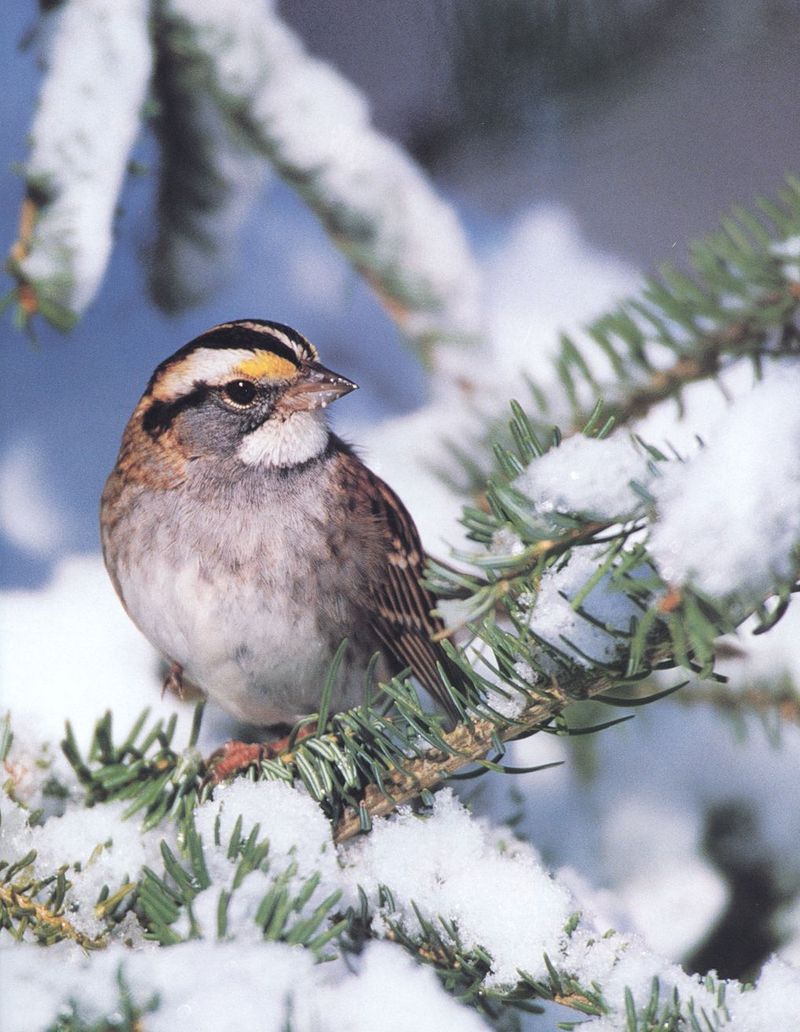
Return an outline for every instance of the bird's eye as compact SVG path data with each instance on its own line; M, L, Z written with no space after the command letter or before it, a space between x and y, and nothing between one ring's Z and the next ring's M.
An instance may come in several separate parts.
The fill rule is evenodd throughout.
M224 385L223 389L223 393L226 399L237 406L244 407L248 407L255 401L257 393L255 385L250 380L233 380Z

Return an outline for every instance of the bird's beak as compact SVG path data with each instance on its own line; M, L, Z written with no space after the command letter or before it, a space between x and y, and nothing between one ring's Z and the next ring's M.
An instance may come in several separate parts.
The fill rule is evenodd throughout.
M305 367L287 389L280 401L280 409L285 412L307 411L325 407L334 401L358 388L357 384L317 363L313 363Z

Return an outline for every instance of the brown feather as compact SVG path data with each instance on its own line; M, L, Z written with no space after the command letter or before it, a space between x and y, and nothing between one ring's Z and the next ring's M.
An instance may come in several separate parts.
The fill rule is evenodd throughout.
M420 583L425 571L425 555L415 523L401 500L388 485L364 465L346 445L342 444L339 460L343 488L349 497L362 499L370 508L371 518L379 533L384 558L382 574L371 578L369 588L372 604L368 618L373 630L400 668L409 667L422 684L451 715L455 715L454 707L440 676L437 664L444 668L451 683L461 687L463 679L457 666L432 637L445 626L441 619L431 613L436 604L434 596Z

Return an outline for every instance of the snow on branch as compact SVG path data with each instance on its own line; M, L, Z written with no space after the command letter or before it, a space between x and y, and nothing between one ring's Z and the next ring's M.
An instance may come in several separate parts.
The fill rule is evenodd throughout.
M792 967L776 959L766 965L756 988L686 973L634 939L601 927L566 886L544 870L534 850L505 830L474 820L449 790L439 794L424 814L405 811L377 823L371 835L335 851L328 824L306 795L284 784L238 781L224 788L180 821L180 835L158 840L153 831L140 837L115 803L77 811L32 829L19 805L4 800L4 845L26 849L33 840L52 867L61 863L60 895L80 921L106 926L106 948L87 954L65 932L54 954L32 946L32 928L15 928L22 942L0 930L0 1019L18 1032L38 1032L66 1014L79 1032L107 1023L134 1032L145 1014L147 1029L254 1026L269 1032L285 1028L341 1030L363 1028L435 1030L445 1022L470 1031L487 1027L481 1016L498 1018L498 1008L553 1000L592 1020L583 1027L603 1032L623 1028L688 1027L701 1015L711 1028L783 1029L799 1004L800 984ZM93 894L105 878L104 901L93 906ZM130 884L109 895L124 873ZM423 965L413 966L400 947Z
M598 396L606 399L606 414L620 423L639 419L655 405L672 398L680 401L684 387L696 381L718 377L730 363L748 355L756 363L762 358L798 353L800 346L800 278L797 254L800 225L800 179L789 175L777 202L760 199L761 218L740 207L722 220L720 230L690 244L691 275L665 264L646 284L641 295L591 323L581 344L564 335L556 359L556 368L570 407L574 427L579 427L587 418Z
M538 284L526 281L538 271L534 260L540 253L529 244L532 230L526 224L501 253L492 282L491 338L481 364L480 400L487 416L481 429L450 435L460 443L452 451L461 464L469 493L480 489L493 441L500 430L498 413L505 409L510 379L524 380L517 395L535 424L545 432L555 423L571 434L585 426L598 402L602 400L604 418L631 425L665 402L675 401L680 412L687 387L702 381L725 382L725 374L744 357L754 363L800 354L800 178L789 175L776 200L757 200L758 215L741 207L722 219L720 230L689 244L689 272L664 265L639 290L574 331L541 335L529 301ZM543 217L532 229L550 246L570 253ZM617 292L628 292L631 288L614 273ZM565 303L578 307L580 298Z
M191 0L166 0L163 18L177 22L192 45L211 59L217 97L225 112L249 135L252 142L317 213L333 239L374 288L404 332L423 352L440 340L463 340L476 336L479 330L478 272L454 209L437 195L431 183L402 149L371 126L367 105L361 94L329 65L310 56L298 38L262 0L234 0L210 5Z
M99 287L111 251L115 210L130 151L137 135L151 71L148 0L70 0L48 16L54 23L48 26L47 67L31 132L31 152L25 167L27 194L22 213L19 239L11 253L12 270L19 281L19 304L27 316L37 311L56 324L66 328L91 303Z
M659 517L652 531L649 548L665 580L679 585L690 583L716 599L740 598L744 605L764 599L779 587L793 587L800 565L800 369L796 361L786 360L768 368L766 379L731 409L709 444L685 464L675 464L653 490Z
M111 251L113 218L125 168L139 125L155 53L154 96L162 155L156 271L151 284L156 300L169 308L194 303L215 285L215 272L230 258L231 246L260 185L266 157L320 218L331 237L376 292L392 318L423 356L430 357L439 342L469 342L480 335L479 273L456 213L402 148L373 128L364 96L329 65L311 56L266 0L232 0L211 4L196 0L67 0L55 13L46 74L32 131L32 151L26 166L27 196L10 268L19 282L17 296L23 318L37 312L63 328L75 320L95 297Z

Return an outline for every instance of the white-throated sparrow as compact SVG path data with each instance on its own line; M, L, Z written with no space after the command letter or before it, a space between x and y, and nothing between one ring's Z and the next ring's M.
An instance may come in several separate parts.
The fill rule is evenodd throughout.
M323 409L357 386L319 364L315 347L288 326L257 320L222 323L194 339L157 367L124 432L120 453L101 497L103 558L116 589L131 619L173 667L174 676L201 691L239 719L254 725L284 724L318 709L320 691L334 653L344 638L350 639L331 700L335 710L360 702L371 657L381 654L376 673L380 679L408 667L445 706L451 704L436 667L443 663L453 684L459 673L431 637L442 625L430 614L435 600L419 581L425 561L415 524L397 496L328 427Z

